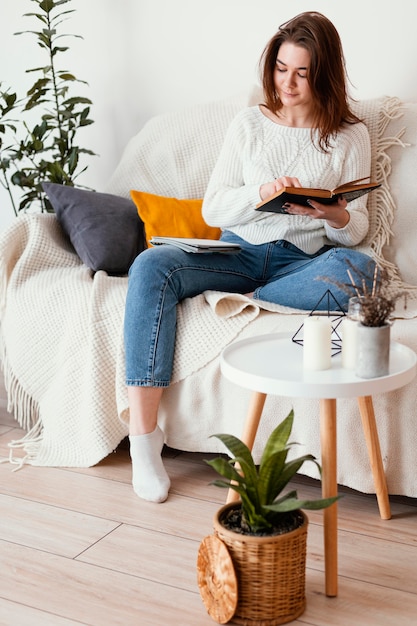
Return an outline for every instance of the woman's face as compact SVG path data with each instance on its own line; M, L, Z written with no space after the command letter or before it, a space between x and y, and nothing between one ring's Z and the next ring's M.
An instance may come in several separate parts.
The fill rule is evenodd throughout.
M279 47L274 75L274 82L277 93L284 107L305 106L310 106L312 102L311 92L307 76L310 60L310 54L306 49L289 42L285 42Z

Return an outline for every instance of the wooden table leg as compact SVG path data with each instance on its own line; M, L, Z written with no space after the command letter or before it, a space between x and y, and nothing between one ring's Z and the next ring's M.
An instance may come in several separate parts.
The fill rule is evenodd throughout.
M257 431L262 413L266 398L266 394L254 391L252 394L247 414L241 439L248 447L251 451L252 450ZM229 489L226 502L228 503L236 501L239 499L239 495L234 489Z
M366 396L364 397L358 397L358 403L370 462L381 519L391 519L391 511L385 474L383 465L381 452L373 405L372 396Z
M337 495L337 439L336 416L336 399L322 399L320 402L320 429L321 451L322 479L322 494L323 498L332 497ZM325 590L327 596L336 596L338 589L338 557L337 534L337 502L323 510L324 522L324 544L325 566Z

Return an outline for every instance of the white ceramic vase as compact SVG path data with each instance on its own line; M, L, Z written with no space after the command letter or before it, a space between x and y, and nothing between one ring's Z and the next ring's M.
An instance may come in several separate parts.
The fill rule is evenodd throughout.
M357 329L357 348L356 375L362 378L374 378L384 376L389 373L390 339L391 324L388 323L383 326L376 327L366 326L359 323Z

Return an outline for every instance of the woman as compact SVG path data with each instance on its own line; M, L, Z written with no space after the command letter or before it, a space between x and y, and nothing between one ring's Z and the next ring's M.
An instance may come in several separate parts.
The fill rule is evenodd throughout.
M182 300L209 289L250 294L253 298L311 310L329 287L325 277L334 284L346 283L348 263L367 274L371 258L350 248L365 238L368 228L366 201L362 198L348 204L342 198L330 206L311 201L309 207L289 203L286 215L255 211L256 205L284 186L333 188L342 183L369 176L371 152L367 129L349 108L345 64L339 35L331 22L318 12L302 13L282 26L267 45L261 58L261 71L265 103L241 111L231 124L204 199L203 216L209 224L222 227L222 239L241 244L240 254L191 255L169 245L152 248L139 255L130 269L125 318L126 379L130 412L130 447L133 487L139 497L160 503L167 498L170 482L161 459L164 436L157 424L157 413L163 389L170 384L175 341L176 305ZM347 294L333 287L332 292L342 305L347 305Z

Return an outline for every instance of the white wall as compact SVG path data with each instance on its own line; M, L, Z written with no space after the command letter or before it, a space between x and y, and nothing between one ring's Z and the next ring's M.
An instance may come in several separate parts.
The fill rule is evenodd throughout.
M84 40L69 39L70 50L65 56L65 67L90 84L85 93L93 100L92 117L96 123L83 131L81 143L101 155L89 161L90 165L80 182L98 190L104 189L108 178L116 165L127 141L154 114L236 94L246 90L257 81L257 63L264 46L282 22L305 10L319 10L333 20L342 38L354 98L369 98L387 94L417 101L417 39L415 32L417 5L401 0L393 5L392 0L351 0L344 2L329 0L303 1L253 0L125 0L73 0L61 8L76 10L65 25L65 32L81 34ZM30 35L14 36L14 32L39 27L29 18L23 18L23 13L35 11L35 4L29 0L0 1L0 82L22 92L33 83L33 74L25 75L25 69L45 63ZM0 230L15 218L4 190L0 189Z

